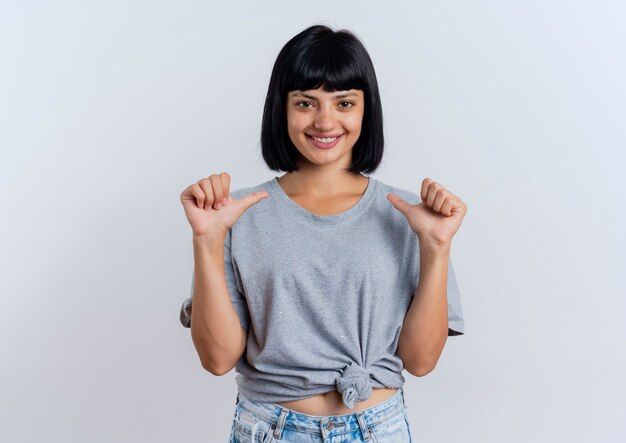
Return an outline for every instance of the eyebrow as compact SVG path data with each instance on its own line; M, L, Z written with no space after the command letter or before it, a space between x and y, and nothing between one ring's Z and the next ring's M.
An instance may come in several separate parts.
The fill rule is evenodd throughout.
M348 92L350 93L339 94L334 96L333 98L335 99L346 98L344 97L354 96L358 97L357 93L352 92ZM301 92L295 92L292 97L301 96L310 99L317 100L318 98L314 96L308 95Z

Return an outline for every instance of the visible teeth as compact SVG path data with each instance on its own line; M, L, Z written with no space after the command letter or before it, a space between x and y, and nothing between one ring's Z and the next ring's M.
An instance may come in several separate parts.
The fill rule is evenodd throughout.
M321 138L313 137L315 140L324 143L329 143L335 140L338 137L328 138Z

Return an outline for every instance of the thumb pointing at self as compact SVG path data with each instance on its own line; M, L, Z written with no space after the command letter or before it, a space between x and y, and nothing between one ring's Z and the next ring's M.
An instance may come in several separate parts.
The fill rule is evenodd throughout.
M245 212L248 209L253 205L257 203L261 200L268 197L269 193L266 191L258 191L249 194L245 196L238 200L241 209L242 209L241 213Z
M399 210L406 218L407 216L408 211L412 205L410 204L400 197L394 194L389 194L388 193L387 198L397 210Z

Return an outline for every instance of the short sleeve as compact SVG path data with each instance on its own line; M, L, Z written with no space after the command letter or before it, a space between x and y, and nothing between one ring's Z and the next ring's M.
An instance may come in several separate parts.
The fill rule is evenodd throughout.
M464 319L462 309L460 293L451 259L447 262L449 263L448 272L447 291L448 313L448 336L464 335L465 331L464 326Z
M235 267L232 259L231 240L232 230L229 229L224 244L224 270L228 289L231 301L238 315L241 326L247 331L249 330L250 316L246 299L239 286L237 280ZM195 271L192 271L191 288L190 295L183 303L180 310L180 320L183 326L187 328L191 328L191 317L194 282Z

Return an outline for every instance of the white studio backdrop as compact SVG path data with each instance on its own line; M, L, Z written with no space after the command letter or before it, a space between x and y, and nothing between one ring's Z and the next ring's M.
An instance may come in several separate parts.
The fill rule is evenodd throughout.
M626 346L624 165L626 106L626 7L622 1L502 1L396 3L365 2L174 2L122 1L0 2L0 303L0 442L225 442L228 437L237 394L233 371L219 378L202 369L188 330L178 322L179 308L190 291L193 262L190 230L178 197L186 186L212 173L230 172L233 189L255 185L276 175L261 160L259 140L263 103L275 57L288 39L314 23L353 30L366 45L377 71L385 119L386 154L375 178L416 192L425 176L441 183L468 203L468 214L453 241L452 256L463 302L467 335L449 338L436 370L419 379L405 372L408 412L415 442L613 442L626 438Z

